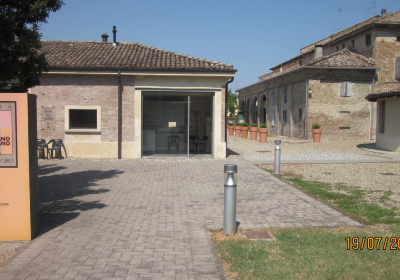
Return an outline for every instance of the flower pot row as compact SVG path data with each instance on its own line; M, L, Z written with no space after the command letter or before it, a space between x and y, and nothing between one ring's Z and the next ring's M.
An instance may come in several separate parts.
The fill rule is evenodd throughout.
M257 135L259 132L260 136L260 142L262 143L266 143L267 141L268 132L268 128L267 128L250 127L250 140L257 140ZM249 127L245 126L228 126L229 131L229 135L231 135L235 134L236 137L248 138Z

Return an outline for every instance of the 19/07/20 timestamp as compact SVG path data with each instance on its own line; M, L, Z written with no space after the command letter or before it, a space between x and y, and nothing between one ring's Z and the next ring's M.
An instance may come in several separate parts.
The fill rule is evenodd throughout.
M345 239L347 242L347 250L353 249L354 250L365 250L363 249L374 250L372 249L380 250L381 248L384 250L388 249L393 250L400 250L400 236L399 238L391 237L384 237L386 238L378 237L351 237L353 238L348 237Z

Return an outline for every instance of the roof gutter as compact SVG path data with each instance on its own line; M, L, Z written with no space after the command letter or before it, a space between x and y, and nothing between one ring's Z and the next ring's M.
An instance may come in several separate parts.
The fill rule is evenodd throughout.
M225 87L225 134L226 150L226 156L228 151L227 142L227 115L228 99L228 84L233 82L234 81L234 77L233 77L227 81Z
M207 73L211 72L232 73L236 73L238 69L163 69L145 68L147 69L139 68L111 68L107 67L103 68L94 68L90 67L86 68L82 68L62 67L49 67L49 71L47 72L56 71L79 71L77 72L92 71L98 72L105 71L134 71L147 72L145 71L152 72L160 71L165 72L196 72L201 73L205 72Z

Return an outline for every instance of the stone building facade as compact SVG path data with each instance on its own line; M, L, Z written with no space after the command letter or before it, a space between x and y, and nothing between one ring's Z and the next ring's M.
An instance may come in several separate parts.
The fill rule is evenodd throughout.
M332 35L308 46L302 48L299 55L272 68L271 72L259 77L259 82L239 89L239 105L245 116L246 122L267 123L270 133L283 136L302 138L307 138L311 136L312 124L321 124L324 138L338 139L357 138L372 138L375 133L375 123L376 105L366 101L365 96L372 92L398 86L400 80L396 72L400 65L400 11L387 14L383 8L381 16L375 16Z
M43 41L42 48L50 67L49 71L42 76L40 85L29 90L37 95L38 123L38 138L47 139L63 139L69 157L122 158L139 158L145 156L189 156L201 151L215 158L226 158L225 121L225 89L227 81L233 78L236 71L232 65L178 54L134 43ZM189 124L192 115L196 117L196 121Z

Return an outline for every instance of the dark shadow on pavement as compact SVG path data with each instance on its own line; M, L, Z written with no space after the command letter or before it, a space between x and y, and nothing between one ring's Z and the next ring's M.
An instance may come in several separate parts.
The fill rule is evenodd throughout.
M237 153L236 152L231 150L232 149L227 148L227 157L237 155L241 155Z
M66 169L66 167L55 165L57 164L52 164L48 165L39 165L38 168L38 176L45 175L56 172L63 169Z
M100 202L100 198L96 196L111 191L109 189L99 186L98 182L102 180L109 179L123 173L123 171L113 170L102 171L98 170L89 170L87 171L75 172L64 174L55 174L47 176L39 176L39 197L41 234L42 234L76 218L81 212L93 209L102 209L108 205ZM67 169L64 167L55 167L44 166L44 170L52 169L55 170Z
M366 143L364 144L358 144L357 147L360 148L375 150L380 151L382 150L376 148L375 145L375 143Z

